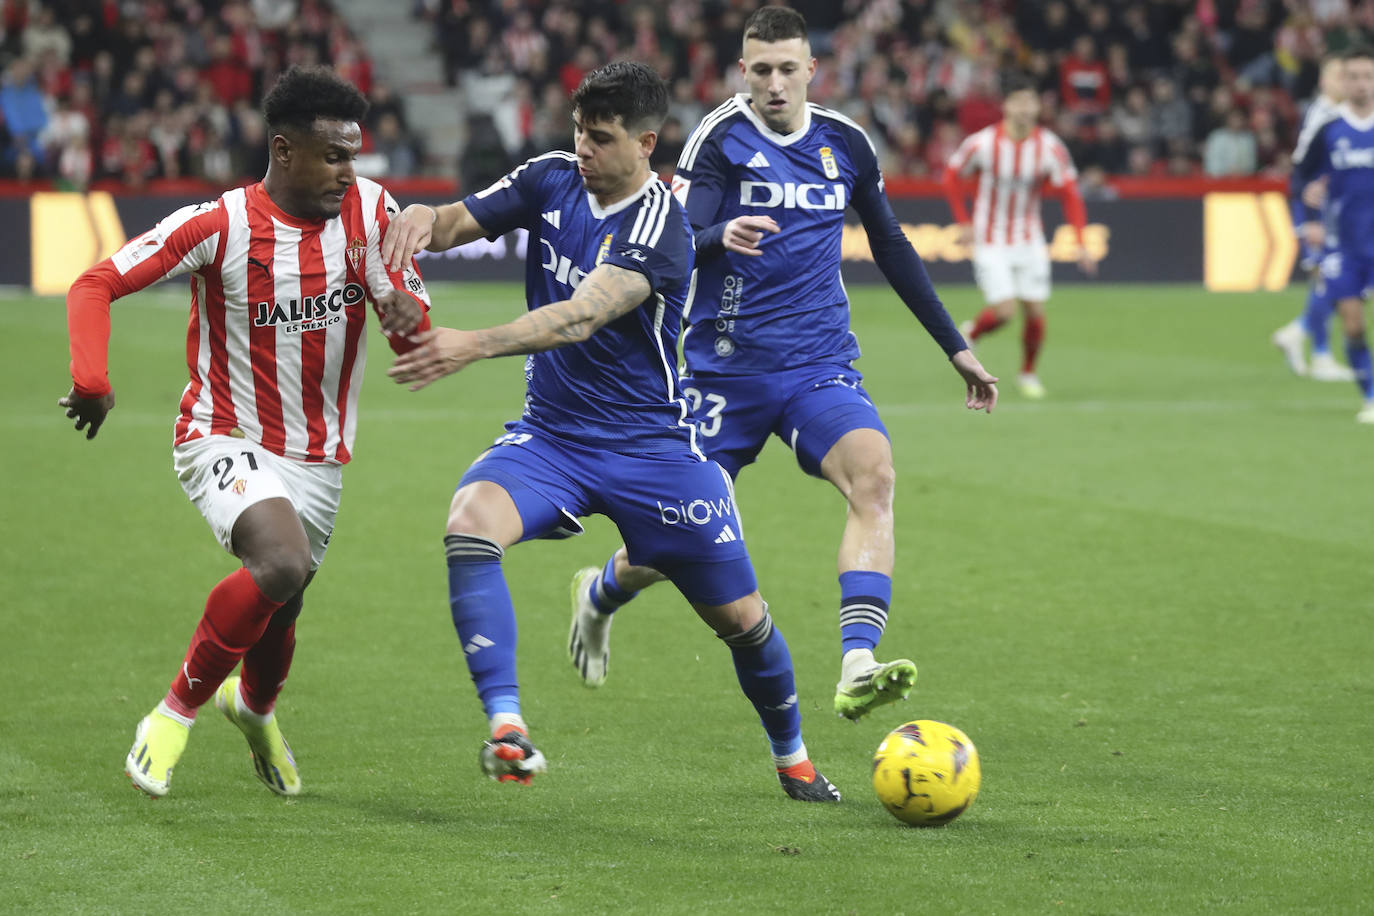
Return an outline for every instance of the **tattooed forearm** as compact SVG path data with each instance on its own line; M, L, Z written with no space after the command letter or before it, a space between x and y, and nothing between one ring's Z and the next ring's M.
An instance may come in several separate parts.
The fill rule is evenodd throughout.
M648 279L639 272L603 263L584 278L571 298L535 309L507 324L476 332L484 358L540 352L584 341L604 325L633 310L651 294Z

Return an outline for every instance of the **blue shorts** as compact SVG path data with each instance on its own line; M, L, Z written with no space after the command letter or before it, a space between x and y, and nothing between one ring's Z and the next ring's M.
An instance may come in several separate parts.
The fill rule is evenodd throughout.
M1374 287L1374 257L1360 252L1341 251L1328 255L1323 261L1322 270L1326 283L1327 295L1337 302L1352 298L1364 298L1367 289Z
M746 596L758 589L755 576L746 548L731 480L715 461L703 460L684 446L680 457L630 455L575 443L518 420L465 472L458 487L477 481L490 481L505 489L514 501L524 526L521 540L568 537L583 532L578 518L592 514L606 515L618 527L632 564L650 567L668 577L691 603L719 606Z
M770 435L776 435L792 449L802 470L819 478L822 459L842 436L855 429L873 429L888 434L862 384L862 375L846 363L813 365L771 374L745 376L685 375L679 382L693 408L700 446L733 477L755 460Z

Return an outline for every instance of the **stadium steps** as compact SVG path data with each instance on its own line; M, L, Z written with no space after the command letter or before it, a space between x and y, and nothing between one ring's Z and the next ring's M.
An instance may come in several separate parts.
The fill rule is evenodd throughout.
M445 84L441 57L434 46L434 29L429 23L410 18L394 4L380 4L372 0L337 0L335 7L347 20L355 35L360 37L372 60L375 78L388 83L403 102L410 130L421 140L425 154L423 170L429 174L455 176L463 140L464 104L461 92Z

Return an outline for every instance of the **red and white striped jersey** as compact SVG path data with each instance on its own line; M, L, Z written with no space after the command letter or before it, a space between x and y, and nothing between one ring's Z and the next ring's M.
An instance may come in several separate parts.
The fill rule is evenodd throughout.
M1052 131L1036 126L1024 140L1016 141L1008 137L1001 122L975 132L962 142L949 161L949 169L961 177L978 173L972 216L975 244L998 245L1043 244L1045 239L1041 218L1041 191L1046 182L1060 189L1076 182L1076 171L1064 143Z
M179 209L87 273L100 285L90 303L99 305L106 292L121 296L168 278L190 273L192 302L187 338L188 382L173 435L176 445L203 436L238 432L275 454L308 462L347 463L358 423L356 406L365 366L367 300L393 288L409 294L428 311L429 297L414 262L403 272L388 272L380 256L380 240L397 205L380 185L359 177L344 197L340 215L325 221L300 220L279 209L260 183L227 192L219 200ZM84 334L84 353L73 325L73 375L79 391L103 380L104 346L94 347L92 333ZM69 295L69 313L79 304L83 277ZM401 353L414 343L399 334L390 343Z

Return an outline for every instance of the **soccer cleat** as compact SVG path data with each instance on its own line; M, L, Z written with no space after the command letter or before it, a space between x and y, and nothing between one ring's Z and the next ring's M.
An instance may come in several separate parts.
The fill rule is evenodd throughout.
M1325 382L1353 382L1355 378L1353 370L1338 363L1330 353L1313 354L1307 376L1313 380Z
M972 320L965 320L959 324L958 329L967 344L969 349L972 350L975 342L971 336L976 323Z
M837 716L856 721L875 708L907 698L917 679L917 666L909 659L898 659L888 663L877 663L854 676L837 684L834 707Z
M125 770L135 786L155 799L165 796L169 790L173 769L184 751L189 735L189 727L165 715L156 709L139 721L133 745L126 758Z
M1021 394L1027 398L1035 400L1043 399L1046 394L1045 388L1034 373L1022 373L1018 379L1018 384Z
M1365 403L1356 418L1357 422L1361 424L1374 424L1374 399Z
M501 782L512 782L529 785L533 776L546 771L547 765L545 756L532 745L527 735L514 727L508 727L501 734L485 741L479 755L479 762L484 772L492 779Z
M807 760L802 763L777 770L778 779L785 793L794 800L813 802L840 802L841 793Z
M256 723L241 715L236 701L240 683L240 677L230 677L217 689L214 699L215 705L243 734L248 742L256 776L274 793L285 796L294 796L300 793L302 785L294 757L281 733L275 715L264 724Z
M1304 353L1304 347L1306 335L1300 326L1295 323L1290 322L1274 332L1271 337L1271 341L1282 353L1291 371L1298 376L1305 376L1308 370Z
M571 585L572 616L568 646L569 657L587 687L595 688L603 684L607 675L609 656L609 630L614 616L600 613L590 599L590 587L601 571L593 566L579 570L574 576Z

